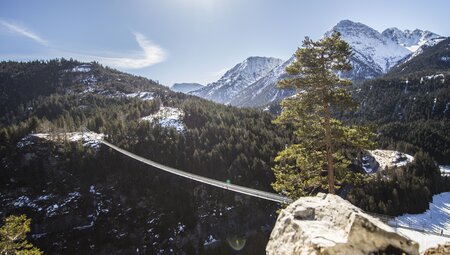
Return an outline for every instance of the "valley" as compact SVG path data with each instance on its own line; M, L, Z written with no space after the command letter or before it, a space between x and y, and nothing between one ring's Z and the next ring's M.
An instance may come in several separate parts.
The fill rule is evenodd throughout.
M193 1L186 3L168 1L166 5L150 2L148 6L92 3L98 10L121 11L114 17L81 8L60 3L54 6L56 14L88 13L85 18L71 18L39 17L35 22L42 32L10 20L0 7L0 37L6 41L0 45L0 242L0 254L17 254L19 242L7 237L12 232L8 220L15 215L24 220L22 237L45 254L290 254L287 249L305 248L301 254L319 254L326 249L337 252L372 249L364 254L418 254L449 241L450 141L450 39L440 27L429 23L413 29L399 29L383 19L339 20L328 12L326 22L298 20L308 15L277 5L267 10L262 9L267 3L238 8L224 2ZM284 55L287 42L294 44L297 50ZM49 29L49 22L58 27L60 21L67 29ZM131 40L122 33L125 28L131 31ZM96 23L105 15L105 24ZM355 18L350 8L347 17ZM189 9L201 5L201 11Z

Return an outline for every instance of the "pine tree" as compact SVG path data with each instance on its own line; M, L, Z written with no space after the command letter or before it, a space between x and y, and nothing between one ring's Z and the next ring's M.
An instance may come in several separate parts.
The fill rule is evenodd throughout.
M335 194L335 171L339 176L339 180L344 180L353 173L346 171L351 162L347 154L349 150L369 147L373 144L371 140L372 134L368 128L353 126L346 126L337 119L332 118L332 112L338 110L344 111L355 108L357 105L345 87L352 84L349 80L340 78L340 74L351 69L349 58L351 54L351 47L341 39L339 33L333 33L331 36L315 42L307 37L303 43L303 47L298 49L295 54L296 60L285 69L290 76L279 82L278 87L295 89L297 93L292 97L283 100L282 105L283 111L274 122L281 125L291 125L296 129L295 134L297 142L279 153L275 160L277 164L274 169L276 180L273 185L274 189L294 198L300 196L328 189L329 193Z
M5 223L0 229L0 254L23 254L36 255L43 253L26 240L26 236L30 231L30 224L31 220L24 215L18 216L11 215L5 219Z

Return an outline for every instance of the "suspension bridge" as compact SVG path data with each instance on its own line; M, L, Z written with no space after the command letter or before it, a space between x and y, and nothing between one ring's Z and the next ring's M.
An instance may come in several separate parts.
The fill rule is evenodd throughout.
M294 201L290 198L277 194L246 187L198 175L191 173L167 166L151 160L147 159L123 149L100 138L99 142L112 149L124 155L148 165L172 174L202 183L238 193L284 204L289 204ZM427 231L423 228L416 227L412 226L398 225L394 217L379 214L367 213L377 218L395 229L402 229L400 228L408 229L423 233L442 236L450 239L450 235L440 233L437 231Z
M106 141L97 134L85 128L83 131L91 134L95 134L95 140L108 147L126 156L141 162L145 164L175 175L212 186L242 194L284 204L289 204L293 202L292 198L269 192L246 187L202 176L164 165L159 163L145 158L123 149L107 141ZM445 238L450 238L448 232L444 233L434 230L426 230L424 226L416 226L399 224L394 217L366 212L376 218L377 218L395 229L407 229L426 234L437 235L441 236ZM35 136L42 137L38 134L35 134Z
M289 204L293 202L293 200L287 197L281 195L268 192L246 187L225 182L198 175L180 170L152 161L120 148L102 139L100 141L101 143L118 152L143 163L173 174L189 179L209 185L247 195L267 200L285 204Z

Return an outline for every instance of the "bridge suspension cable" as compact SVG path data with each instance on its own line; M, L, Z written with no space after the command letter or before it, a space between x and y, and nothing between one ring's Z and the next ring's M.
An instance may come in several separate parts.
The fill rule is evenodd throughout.
M202 176L190 173L161 164L142 157L130 152L120 148L104 140L100 140L103 144L129 157L151 166L170 173L186 178L209 185L232 191L243 194L267 200L288 204L293 202L293 200L287 197L280 195L250 188L238 185L232 184Z

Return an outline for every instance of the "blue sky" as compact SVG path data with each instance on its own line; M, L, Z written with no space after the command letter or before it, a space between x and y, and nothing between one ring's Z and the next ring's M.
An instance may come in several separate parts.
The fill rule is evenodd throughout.
M306 35L316 39L342 19L348 19L366 24L380 31L393 26L403 29L424 29L446 36L450 36L450 19L448 15L450 4L449 0L417 1L392 0L388 1L324 0L309 1L295 0L132 0L123 1L115 0L70 1L50 0L32 1L16 0L12 1L0 0L0 60L18 60L49 59L59 57L73 58L85 61L95 60L123 71L151 78L169 86L176 82L198 82L204 84L217 80L228 69L250 56L268 56L287 59L296 49Z

